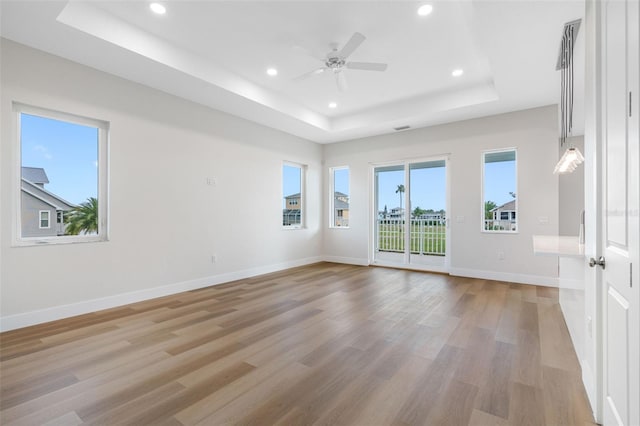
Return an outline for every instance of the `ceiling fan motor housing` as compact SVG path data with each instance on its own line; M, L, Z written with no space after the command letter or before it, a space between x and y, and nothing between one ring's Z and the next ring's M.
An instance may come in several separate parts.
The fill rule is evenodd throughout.
M330 69L334 71L334 72L339 70L344 67L346 62L345 59L337 56L335 57L328 57L326 61L325 60L325 65Z

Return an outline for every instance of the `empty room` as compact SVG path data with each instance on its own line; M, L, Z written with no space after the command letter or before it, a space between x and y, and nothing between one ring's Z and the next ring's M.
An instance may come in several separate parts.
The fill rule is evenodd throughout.
M0 424L5 425L640 425L640 103L639 5L637 0L232 1L34 1L0 0Z

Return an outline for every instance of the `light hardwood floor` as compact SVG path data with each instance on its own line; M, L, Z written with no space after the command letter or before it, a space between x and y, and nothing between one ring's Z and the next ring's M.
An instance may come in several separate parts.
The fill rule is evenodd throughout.
M282 425L332 424L351 425L585 425L593 421L580 378L579 366L559 307L557 289L408 271L321 263L0 334L0 423L34 425L118 424L155 425L203 424Z

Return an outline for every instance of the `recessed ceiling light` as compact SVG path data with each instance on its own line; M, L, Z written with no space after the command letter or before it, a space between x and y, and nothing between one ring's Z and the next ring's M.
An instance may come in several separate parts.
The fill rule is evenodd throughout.
M166 12L166 8L162 4L153 2L155 3L151 3L149 6L152 11L157 14L165 14Z
M278 73L277 69L273 68L270 68L266 71L269 76L276 76Z
M423 4L425 5L420 6L417 11L418 15L422 16L426 16L430 14L431 13L433 9L432 5L428 4Z
M456 69L452 71L452 76L457 77L463 75L464 71L461 69Z
M333 109L337 107L337 103L335 102L330 102L328 105L328 107Z

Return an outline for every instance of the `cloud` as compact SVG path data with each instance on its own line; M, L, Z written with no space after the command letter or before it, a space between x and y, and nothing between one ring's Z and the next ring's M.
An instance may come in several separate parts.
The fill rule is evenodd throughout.
M42 155L45 159L49 160L53 159L53 156L49 151L44 145L35 145L32 150Z

